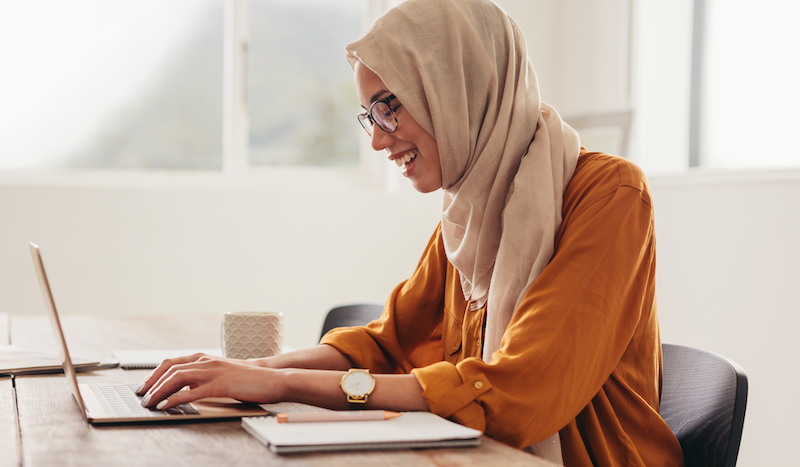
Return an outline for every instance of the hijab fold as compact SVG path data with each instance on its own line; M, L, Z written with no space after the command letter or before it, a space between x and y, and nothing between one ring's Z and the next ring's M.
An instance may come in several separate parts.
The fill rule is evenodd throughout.
M459 273L463 292L473 309L487 306L483 360L491 362L493 353L502 348L505 331L522 298L553 255L555 237L560 227L563 194L574 172L580 147L578 136L560 117L553 108L541 102L536 76L527 55L526 43L517 25L495 4L487 0L409 0L383 14L356 42L347 45L347 57L351 64L360 61L376 73L423 129L436 139L441 163L443 189L442 232L447 258Z

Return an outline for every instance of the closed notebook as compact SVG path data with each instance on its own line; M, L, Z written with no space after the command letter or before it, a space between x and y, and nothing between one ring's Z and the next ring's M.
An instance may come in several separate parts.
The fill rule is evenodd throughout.
M0 345L0 375L13 375L36 374L63 372L62 358L55 352L48 352L25 348L14 345ZM73 358L73 362L75 369L93 369L111 366L116 366L116 360L106 359Z
M243 428L272 451L279 454L286 454L323 451L403 449L416 448L459 447L478 446L481 431L459 425L429 412L403 412L401 417L379 421L359 421L296 423L278 423L276 417L251 417L242 419Z

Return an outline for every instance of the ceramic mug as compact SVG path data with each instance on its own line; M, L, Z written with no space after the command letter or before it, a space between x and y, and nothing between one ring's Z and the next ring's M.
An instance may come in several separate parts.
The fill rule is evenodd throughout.
M238 359L245 359L266 357L281 354L283 330L283 313L276 312L228 311L224 313L221 328L221 341L222 353L224 357Z

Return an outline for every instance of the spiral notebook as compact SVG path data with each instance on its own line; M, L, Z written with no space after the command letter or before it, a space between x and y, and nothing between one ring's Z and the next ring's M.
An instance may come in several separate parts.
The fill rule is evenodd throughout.
M126 370L149 369L155 369L164 359L201 353L221 357L223 351L219 348L198 348L194 349L167 349L145 350L116 350L113 352L114 358L119 361L119 366ZM283 346L282 353L290 352L294 350L291 346Z
M113 353L114 357L119 360L119 366L125 370L146 369L155 369L164 359L190 355L197 353L203 353L216 356L222 356L221 349L217 348L207 348L205 349L168 349L146 350L115 350Z

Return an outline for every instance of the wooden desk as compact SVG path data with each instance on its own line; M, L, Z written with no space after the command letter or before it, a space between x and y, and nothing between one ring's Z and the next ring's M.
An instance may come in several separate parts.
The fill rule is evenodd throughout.
M140 467L150 465L188 466L217 465L315 466L361 465L410 466L553 466L549 462L483 437L477 448L349 452L278 456L270 452L242 429L239 421L93 427L86 422L72 396L62 375L17 376L0 380L0 466L107 465ZM63 316L62 322L71 352L76 355L110 356L113 349L136 348L203 348L219 346L219 316L178 317L145 317ZM45 350L55 350L55 344L46 317L11 315L11 342L21 346ZM79 373L80 382L140 382L148 371L130 371L114 369ZM16 433L13 411L14 401L19 412L19 433Z
M15 466L19 464L16 412L14 391L12 378L0 376L0 467ZM10 343L9 326L9 315L5 313L0 313L0 345L6 345Z

